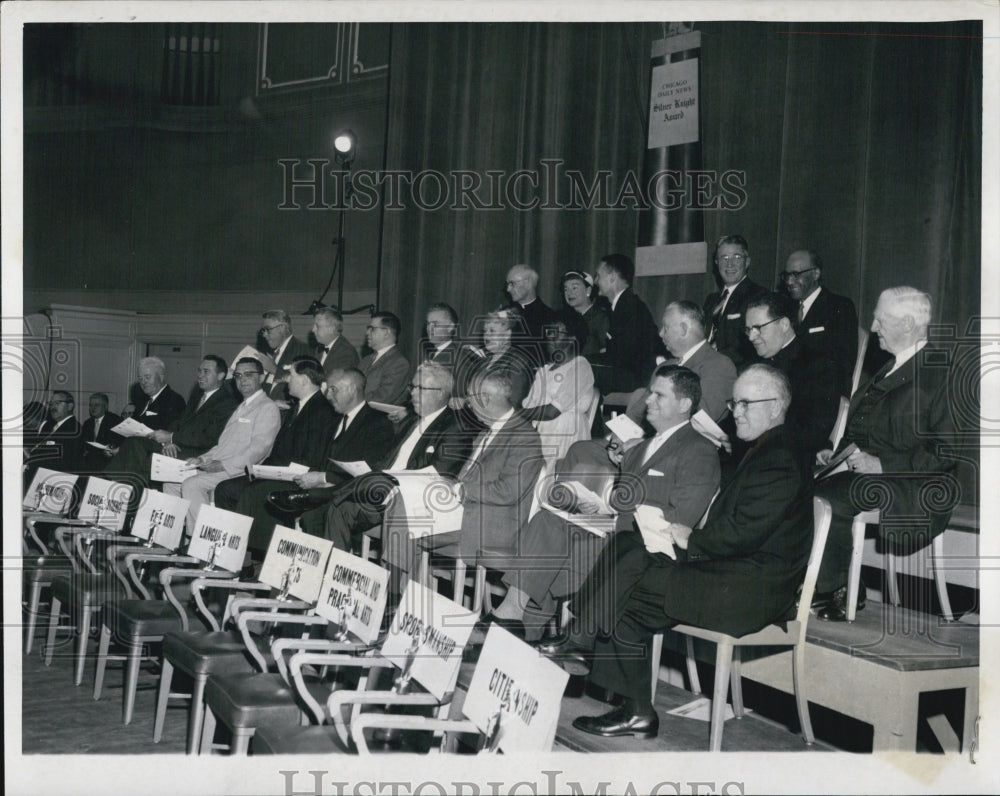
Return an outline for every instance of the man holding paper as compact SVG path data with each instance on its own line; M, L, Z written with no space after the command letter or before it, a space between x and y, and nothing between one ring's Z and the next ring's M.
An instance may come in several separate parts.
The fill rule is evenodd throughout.
M415 413L397 434L395 445L374 469L393 472L423 470L429 467L446 476L457 476L471 449L471 437L460 428L457 413L448 407L453 387L453 376L446 367L429 362L418 367L410 387ZM337 549L351 550L353 534L362 533L381 522L385 497L391 489L393 483L378 472L356 478L330 493L331 504L302 514L301 522L304 530L330 539Z
M719 485L720 467L716 448L690 425L690 416L701 400L699 379L691 370L673 365L660 365L653 373L646 401L647 418L656 433L625 453L614 452L616 482L609 506L601 507L607 512L616 512L615 533L609 542L586 533L573 520L574 513L584 521L600 507L576 500L568 515L542 507L521 534L520 568L506 571L503 578L508 587L507 596L492 616L510 629L512 620L530 618L532 626L545 626L556 610L556 597L576 592L606 544L609 561L628 562L627 552L638 549L644 554L637 557L641 566L646 558L639 527L644 518L636 513L643 508L663 527L675 522L693 527L705 512ZM525 633L525 627L514 624L515 632ZM572 489L572 482L560 485Z
M290 366L288 381L289 394L298 400L297 407L288 410L264 465L286 466L293 462L317 469L324 466L328 442L334 427L335 413L324 399L320 387L323 382L323 371L318 361L310 357L295 359ZM216 506L254 518L247 548L260 556L266 551L276 521L265 509L267 497L272 491L295 488L293 483L267 479L252 480L245 475L220 482L216 487L214 495Z
M240 475L248 465L256 464L265 458L270 451L280 426L280 409L263 391L264 371L261 362L255 358L245 357L238 360L234 367L234 380L243 400L230 417L220 436L217 444L199 456L189 459L186 463L197 469L198 473L180 483L165 483L163 491L168 494L181 496L190 502L187 520L188 531L193 531L198 511L203 504L210 501L216 486L222 481Z
M567 635L539 647L548 654L567 656L579 651L592 656L590 680L624 698L620 706L606 715L575 719L575 728L597 735L656 737L659 722L650 700L652 635L681 622L741 636L792 615L812 542L812 478L789 443L795 429L785 429L784 420L791 398L787 377L770 366L755 364L746 369L735 382L732 409L739 438L754 443L713 503L704 526L693 531L691 523L654 524L641 530L645 545L610 546L573 604L577 616ZM676 558L663 553L672 550Z

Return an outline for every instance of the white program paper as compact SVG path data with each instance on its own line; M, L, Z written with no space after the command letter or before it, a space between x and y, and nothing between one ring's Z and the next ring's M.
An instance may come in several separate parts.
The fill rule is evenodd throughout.
M676 552L674 548L673 539L669 532L670 522L665 519L661 508L647 505L638 505L635 512L636 523L641 533L646 549L652 553L663 553L672 559L676 560Z
M606 422L606 427L620 439L623 443L627 443L633 440L642 438L644 435L642 428L623 413Z
M180 483L197 474L197 469L192 465L188 465L185 460L166 456L153 452L151 462L150 479L157 482L168 483Z
M346 472L353 477L356 477L371 472L370 466L363 460L346 462L335 460L331 460L333 464Z
M144 437L149 437L154 433L153 429L140 422L134 418L126 418L111 430L121 436L126 437L131 437L135 436Z
M286 466L256 465L252 465L247 469L254 478L284 481L294 481L295 477L304 474L310 470L306 465L297 464L293 462Z
M411 536L418 537L461 530L464 510L452 488L453 481L441 475L431 466L418 471L396 471L387 473L397 479L398 485L393 493L402 503Z

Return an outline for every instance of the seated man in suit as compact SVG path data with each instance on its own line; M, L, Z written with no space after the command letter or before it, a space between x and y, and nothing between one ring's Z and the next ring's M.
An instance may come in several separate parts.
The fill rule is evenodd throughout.
M302 509L307 509L301 516L301 529L318 536L323 536L327 505L334 499L335 491L332 487L344 484L352 477L333 462L364 462L371 468L375 468L392 445L393 429L385 414L369 406L364 400L365 378L358 369L333 371L326 379L326 397L335 411L334 432L321 465L295 478L294 483L301 491L272 494L269 504L270 512L289 524Z
M76 472L81 468L83 461L83 442L81 427L74 414L75 401L71 393L64 391L53 391L48 404L48 415L35 433L24 435L25 487L30 481L38 467L69 473Z
M800 250L790 254L782 275L788 294L799 304L794 320L797 334L806 348L829 357L838 366L840 395L850 398L852 378L858 350L858 316L853 302L847 297L834 294L820 284L823 266L820 256L814 250Z
M84 442L83 455L83 468L89 472L97 472L103 469L106 459L114 455L112 450L103 450L85 443L94 442L116 449L124 439L110 430L123 420L119 415L109 412L109 399L106 393L97 392L90 395L88 404L89 418L84 422L82 436Z
M294 360L300 357L311 357L313 353L308 344L293 335L291 320L287 312L283 310L269 310L262 313L263 324L259 331L265 342L274 361L275 371L267 377L265 384L269 397L278 402L281 409L286 409L291 397L287 382L287 369Z
M315 353L327 376L335 370L358 367L359 357L353 345L343 336L343 316L336 308L324 307L316 311L311 332L317 343Z
M428 308L425 325L425 337L421 342L421 361L431 361L446 368L450 371L454 371L460 347L457 339L459 319L457 312L448 303L438 302Z
M710 322L708 341L717 351L729 357L738 368L754 359L752 347L743 332L745 306L749 300L764 292L765 288L752 281L747 275L751 262L748 244L742 235L726 235L719 238L715 248L714 261L722 286L721 291L707 295L704 305L705 318Z
M359 368L366 378L364 400L399 406L404 405L408 398L409 363L396 346L401 329L399 318L390 312L377 312L372 315L371 320L366 329L366 342L373 352L362 359Z
M294 462L316 470L325 466L328 444L334 429L336 417L334 411L321 392L321 386L324 382L322 368L312 356L294 360L291 364L288 377L289 395L298 401L296 407L288 410L264 465L287 466ZM268 495L275 490L296 488L293 482L264 479L251 480L246 474L220 482L215 488L214 497L216 506L254 518L248 545L248 555L261 561L268 546L275 522L265 507Z
M932 311L930 295L910 287L892 287L880 293L872 325L882 348L894 358L853 395L839 452L853 444L857 449L845 460L849 469L818 482L816 492L830 501L833 517L813 600L821 620L846 621L846 587L852 544L851 528L854 515L861 511L881 509L879 535L893 553L911 553L927 545L934 536L944 532L960 491L952 474L956 460L947 456L945 445L955 430L948 399L950 368L941 363L949 361L948 352L927 343L927 333ZM817 456L821 463L828 462L833 452L825 449ZM857 608L863 607L865 591L863 584L859 591Z
M479 383L478 391L470 395L470 405L486 428L475 439L470 457L460 471L454 490L463 507L461 530L434 536L433 547L437 553L471 563L480 560L489 567L518 554L518 529L526 526L533 492L543 461L538 433L518 411L528 390L526 378L517 370L500 369L488 372ZM419 559L419 550L407 532L405 520L394 513L395 503L387 514L383 529L383 556L393 572L389 590L399 589L402 576L414 572Z
M712 504L705 525L695 530L686 523L672 523L661 537L672 545L676 557L648 552L639 533L617 533L572 604L576 617L566 635L539 646L547 654L566 657L578 652L593 654L589 680L623 697L620 707L602 716L577 718L573 727L595 735L656 737L659 721L651 703L651 641L654 634L681 622L740 636L791 616L812 543L812 479L788 443L796 430L783 425L791 397L786 376L770 366L757 364L749 366L736 380L732 405L738 434L744 441L756 441Z
M138 367L138 384L146 399L137 405L133 418L154 431L166 428L180 417L186 406L185 400L166 383L166 370L164 362L157 357L146 357L139 360Z
M653 373L647 399L647 418L655 433L623 455L619 450L605 469L619 479L618 495L612 494L612 507L617 510L616 534L627 534L640 539L635 518L636 506L642 504L659 508L667 521L694 527L705 512L720 482L719 458L713 444L692 428L689 419L701 399L698 375L686 368L673 365L661 365ZM490 617L516 634L525 637L524 617L530 617L533 628L545 627L556 611L556 597L576 593L606 542L543 508L536 514L521 535L521 568L505 572L503 580L508 586L507 596ZM571 513L592 514L598 507L576 504L569 509ZM526 611L530 599L534 606Z
M279 408L263 391L264 371L260 360L244 356L235 363L234 380L243 400L230 416L215 445L203 453L188 460L200 472L181 483L164 484L163 491L168 494L179 495L190 501L187 522L187 533L193 532L198 511L203 504L210 501L215 488L220 482L242 475L247 466L261 462L270 452L281 423Z
M646 385L655 365L657 356L665 353L648 307L634 292L631 286L635 273L634 263L624 254L609 254L602 259L597 269L597 283L601 294L610 305L610 319L605 350L591 357L598 389L605 395L611 392L630 392Z
M393 485L386 479L379 479L379 471L421 470L431 466L442 475L457 476L471 450L471 437L461 430L456 412L448 407L453 383L451 373L442 366L426 362L417 368L411 387L415 414L411 416L396 435L396 443L374 468L374 473L361 476L331 491L331 503L319 509L320 525L315 524L316 510L304 513L302 520L303 529L330 539L338 549L351 550L353 537L380 523L384 508L383 499Z
M158 453L177 458L190 458L201 454L215 444L237 403L226 380L228 365L222 358L215 355L207 355L201 360L197 373L198 392L177 419L164 428L155 430L151 437L130 437L124 440L115 455L104 467L105 477L139 484L138 492L150 485L150 468L153 454Z
M793 321L795 306L785 295L771 292L762 294L748 303L745 311L747 335L756 352L759 361L781 370L789 380L792 392L792 400L786 418L787 427L797 429L793 443L800 452L807 467L811 467L819 450L828 446L840 403L836 378L837 366L826 354L808 348L794 330Z

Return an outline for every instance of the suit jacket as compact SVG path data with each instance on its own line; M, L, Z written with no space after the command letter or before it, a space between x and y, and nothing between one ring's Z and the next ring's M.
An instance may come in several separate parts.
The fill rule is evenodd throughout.
M203 454L204 460L216 460L220 462L227 477L239 476L247 466L259 463L269 454L281 424L280 412L276 404L261 390L249 404L245 401L241 402L230 416L215 445Z
M692 532L686 551L679 551L678 563L664 580L664 611L678 621L741 636L787 617L794 608L796 593L802 579L813 539L812 479L789 442L794 430L779 425L759 437L712 505L705 526Z
M655 365L656 356L666 354L658 334L658 329L646 304L629 287L622 293L610 315L608 337L604 353L592 358L593 363L611 368L614 374L607 378L599 369L595 373L599 388L605 393L612 391L630 391L646 385Z
M738 368L745 363L754 361L756 357L755 350L744 332L746 306L753 299L766 292L765 288L746 277L731 293L725 308L717 318L713 313L721 299L721 290L712 293L705 299L704 308L707 324L710 330L715 325L715 331L711 341L717 351L729 357Z
M480 552L506 554L516 553L518 531L527 524L535 484L544 461L539 435L530 422L515 413L504 425L471 465L463 468L460 479L464 489L463 512L459 547L462 558L471 563ZM489 431L484 431L474 443L474 452L482 437Z
M720 475L719 459L715 446L687 423L672 434L644 464L643 459L649 444L649 439L630 449L624 458L612 497L612 507L619 513L616 525L618 530L633 529L635 507L641 504L662 508L666 520L694 527L704 514L719 485Z
M446 408L422 433L406 462L405 470L420 470L432 465L439 474L457 476L472 450L472 434L462 430L458 413L451 409ZM378 470L390 469L403 445L419 419L414 415L406 419L397 434L392 447L379 463Z
M185 399L171 389L169 385L165 385L154 401L150 402L149 398L145 396L145 403L137 405L134 418L153 430L164 430L180 417L184 410L186 405Z
M84 469L97 471L102 470L106 462L106 458L103 452L85 443L92 441L113 447L119 446L124 439L110 430L121 422L122 418L118 415L108 411L103 417L95 439L94 431L95 419L90 417L84 422L81 435L83 444L82 457Z
M327 446L333 433L336 414L321 392L316 392L306 402L296 414L294 409L288 411L276 436L270 454L264 463L268 465L285 466L292 462L306 465L312 470L320 470L325 468Z
M896 531L904 530L907 522L896 518L910 518L914 532L929 529L931 537L944 531L960 492L951 474L956 465L955 459L948 456L945 446L955 431L948 400L949 368L943 364L947 352L928 344L893 374L886 376L891 362L855 393L849 410L846 430L840 448L854 442L862 451L879 457L883 472L878 475L854 475L853 479L867 479L872 488L864 490L875 502L867 508L881 508L886 516L893 517L893 522L880 524L880 532L888 530L890 525Z
M858 316L853 302L848 298L831 292L824 287L820 291L802 322L796 325L797 334L806 348L833 361L839 375L840 394L849 397L851 380L857 356L858 342Z
M172 442L181 449L180 458L188 458L197 456L216 444L222 431L230 417L240 402L233 394L231 386L224 382L199 409L200 395L189 403L180 417L165 430L172 432Z
M361 360L359 368L366 377L365 400L396 405L405 405L409 395L408 383L410 372L408 360L402 355L397 346L393 346L376 361L374 352Z
M269 398L286 401L291 400L287 388L287 383L280 381L286 374L284 370L285 366L290 364L297 356L313 356L314 352L308 344L293 335L289 340L280 358L275 360L276 371L274 375L268 377L265 388L268 392Z
M70 416L58 429L54 429L54 422L47 417L36 433L26 436L24 443L27 467L25 471L25 478L30 481L38 467L71 473L79 471L83 467L84 441L81 427L75 416Z
M830 437L840 404L838 385L832 376L838 368L829 356L806 347L800 336L796 336L787 346L779 351L770 359L758 360L778 368L788 377L792 392L792 401L786 415L785 426L794 433L793 444L804 456L806 467L811 466L818 451L830 447Z
M546 352L544 347L545 333L545 327L558 319L558 313L543 302L540 298L536 297L534 301L525 306L515 303L510 305L520 313L523 319L525 328L519 331L515 331L512 337L512 345L524 353L527 358L532 364L532 375L535 368L539 367L546 361Z
M343 415L335 414L331 432L323 463L310 469L326 470L326 478L329 483L340 483L348 478L344 471L330 466L330 460L345 461L357 461L364 460L374 470L393 444L393 427L385 414L364 404L352 421L339 437L332 436L341 423Z
M324 362L322 359L324 346L318 345L313 352L317 359L322 361L324 372L327 377L335 370L342 369L357 368L359 363L359 356L355 348L342 334L333 342Z

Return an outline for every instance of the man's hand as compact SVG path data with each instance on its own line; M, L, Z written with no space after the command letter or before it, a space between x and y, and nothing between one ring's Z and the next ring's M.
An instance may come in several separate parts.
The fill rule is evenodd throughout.
M171 441L172 433L164 430L157 430L153 432L152 437L156 442L164 446L168 445Z
M282 411L286 410L290 408L290 402L283 400L274 400L275 405Z
M408 411L406 407L399 407L399 408L387 413L386 413L391 422L398 424L404 420L408 415Z
M827 465L832 457L834 452L832 449L823 449L825 450L818 451L816 455L816 463L821 466Z
M196 465L198 470L209 473L214 473L223 471L223 466L219 460L210 460L209 461L203 462Z
M881 463L878 457L859 450L851 454L847 459L847 463L850 470L858 473L869 474L879 474L883 472Z
M162 451L163 455L176 458L180 450L178 446L171 443L164 446Z
M118 452L119 448L115 447L110 447L107 449L102 451L102 452L106 458L113 458Z
M295 477L294 481L300 488L307 489L319 487L326 487L331 485L327 483L323 472L310 471Z
M588 515L598 514L600 508L598 504L590 501L582 500L578 500L573 507L573 513Z
M674 544L681 549L687 550L689 538L693 531L692 527L677 523L671 523L667 530Z

